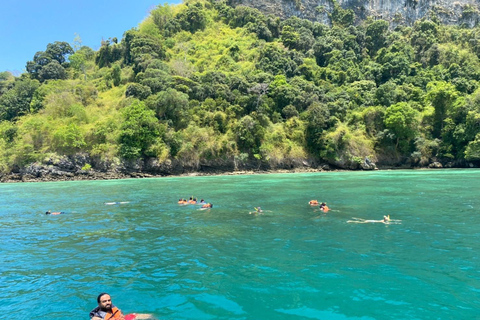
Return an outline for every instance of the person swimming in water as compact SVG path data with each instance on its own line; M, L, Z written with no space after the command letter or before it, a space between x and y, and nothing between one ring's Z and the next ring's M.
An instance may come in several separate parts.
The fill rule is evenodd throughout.
M321 210L324 212L328 212L330 210L326 203L327 202L322 202L319 208Z
M256 211L250 212L248 213L251 214L256 215L259 214L263 214L263 209L262 211L261 207L254 207L254 210Z
M390 215L384 215L384 218L381 220L367 220L360 218L351 218L354 220L348 220L347 223L374 223L393 224L401 224L401 221L403 220L395 220L390 218Z
M198 210L204 210L209 209L213 207L213 204L209 203L205 203L207 204L202 205L200 209Z
M254 207L255 211L251 212L248 213L250 214L257 215L261 215L267 212L273 212L269 210L263 210L260 206L258 207Z
M56 215L63 214L66 212L51 212L51 210L49 210L44 214L49 215Z

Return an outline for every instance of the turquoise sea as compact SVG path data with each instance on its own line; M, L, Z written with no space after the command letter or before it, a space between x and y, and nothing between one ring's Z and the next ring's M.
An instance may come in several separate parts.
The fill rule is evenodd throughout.
M327 173L155 178L151 179L7 184L0 184L0 313L4 319L88 319L88 312L96 306L96 296L103 291L110 292L114 303L126 313L151 313L161 319L243 319L247 320L294 319L354 320L417 319L480 319L480 170L335 172ZM211 210L200 211L197 206L178 206L177 199L191 196L203 198L214 205ZM358 224L346 223L353 217L367 219L382 219L385 213L402 224L386 225L382 223ZM325 215L307 204L312 199L326 201L332 210ZM270 212L257 216L249 214L255 205ZM48 210L67 212L63 215L47 216L43 213ZM130 202L106 206L104 202Z

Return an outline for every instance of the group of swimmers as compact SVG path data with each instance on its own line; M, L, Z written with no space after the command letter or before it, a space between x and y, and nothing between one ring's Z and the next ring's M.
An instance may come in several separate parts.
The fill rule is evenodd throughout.
M202 199L198 202L197 198L191 197L190 196L189 200L182 198L179 199L178 202L179 205L189 205L187 204L194 205L201 205L201 209L208 209L213 207L213 204L205 202L205 201L206 200Z
M353 217L352 220L348 220L347 223L373 223L396 224L400 224L401 220L394 220L390 218L390 215L384 215L383 220L369 220L358 218ZM182 198L178 200L178 205L201 205L201 208L198 210L204 210L212 208L213 204L205 202L204 198L199 201L195 197L190 197L189 200ZM318 206L320 210L326 213L330 210L325 201L320 203L318 200L310 200L308 204L313 207ZM254 208L255 211L249 212L249 214L260 215L266 212L270 212L272 211L264 210L259 206ZM44 213L47 215L58 215L66 213L64 212L51 212L51 209ZM106 202L105 205L124 204L130 202Z

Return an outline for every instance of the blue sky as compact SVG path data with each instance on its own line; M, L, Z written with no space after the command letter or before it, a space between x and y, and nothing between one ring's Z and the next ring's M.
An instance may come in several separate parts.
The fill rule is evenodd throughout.
M15 74L23 72L27 61L32 60L35 53L46 49L47 44L56 41L64 41L72 44L77 33L82 40L82 44L97 50L100 46L101 40L116 37L120 40L124 32L138 25L148 14L150 10L159 4L180 4L182 0L174 0L157 2L153 0L126 0L122 1L104 0L79 0L75 1L65 0L3 0L1 5L0 30L0 71L9 71Z

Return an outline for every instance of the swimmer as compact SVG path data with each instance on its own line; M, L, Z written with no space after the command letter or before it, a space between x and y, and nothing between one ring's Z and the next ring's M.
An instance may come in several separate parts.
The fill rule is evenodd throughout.
M260 208L262 207L254 207L255 211L253 212L249 212L249 214L255 214L253 215L259 214L263 214L264 212L265 211Z
M209 203L205 203L207 204L202 205L200 209L198 210L205 210L209 209L213 207L213 204Z
M330 210L328 206L327 207L326 202L322 202L322 204L320 206L320 210L322 210L324 212L328 212Z
M197 200L196 198L193 198L193 196L189 198L188 203L189 204L196 204Z
M249 212L249 214L253 214L255 215L260 214L258 215L263 214L266 212L273 212L269 210L264 210L260 208L262 207L254 207L255 211L253 212Z
M51 212L51 210L49 210L44 214L49 215L56 215L63 214L66 212Z
M310 202L309 200L309 205L314 206L318 206L319 204L318 200L311 200Z
M388 216L384 216L384 219L380 220L366 220L361 218L357 218L353 217L352 219L354 220L348 220L347 223L374 223L393 224L401 224L401 221L403 220L396 220L390 219L390 218L389 214Z
M207 204L206 203L204 199L201 199L199 203L196 204L201 205Z
M179 199L178 204L183 205L189 204L188 203L186 199Z

